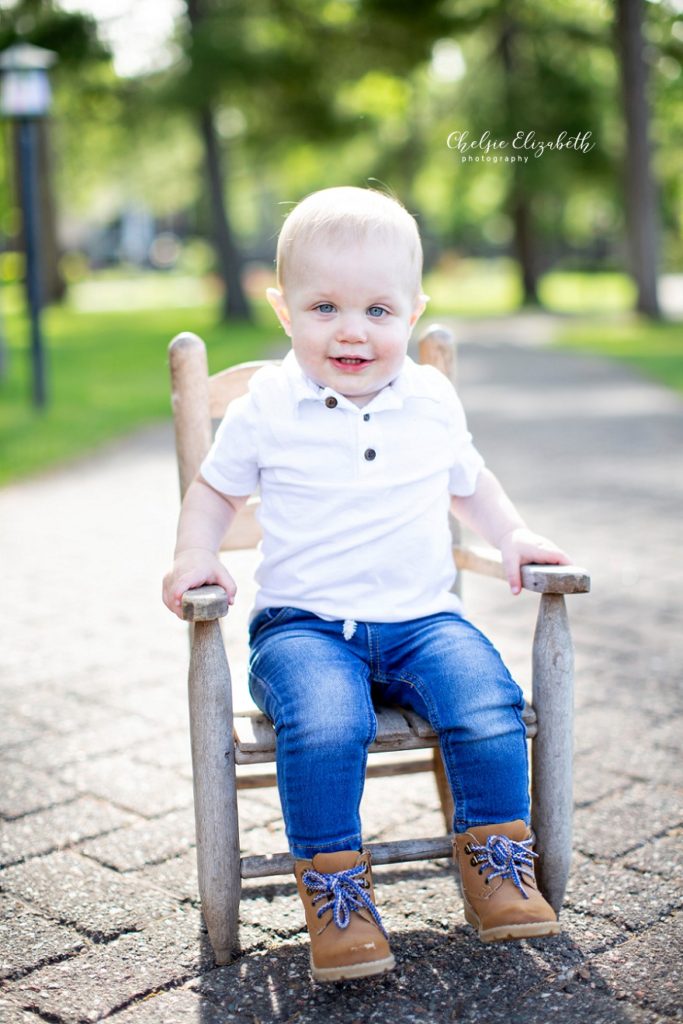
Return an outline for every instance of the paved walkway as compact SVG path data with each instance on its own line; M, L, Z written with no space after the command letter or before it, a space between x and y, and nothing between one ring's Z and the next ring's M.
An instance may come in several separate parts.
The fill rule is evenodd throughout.
M483 947L465 924L451 870L445 862L377 869L379 905L394 939L399 968L388 978L328 989L310 983L299 908L291 884L249 883L242 903L242 956L226 968L213 968L197 902L184 689L187 648L185 630L159 603L159 582L172 548L177 497L171 433L165 425L108 448L100 456L0 492L3 573L0 658L2 738L0 876L0 1019L15 1024L90 1021L109 1016L118 1024L253 1022L539 1022L555 1020L650 1024L682 1017L681 959L683 772L680 759L683 592L681 568L683 402L617 366L543 347L546 326L492 323L462 326L461 389L478 443L532 525L562 542L593 575L593 594L569 599L577 649L577 700L575 861L560 938ZM423 776L368 783L365 811L368 838L433 834L441 828L433 782ZM536 598L529 594L513 600L499 582L467 581L469 612L494 638L525 685ZM284 849L275 791L257 791L242 802L244 852ZM245 610L231 614L228 632L239 635Z

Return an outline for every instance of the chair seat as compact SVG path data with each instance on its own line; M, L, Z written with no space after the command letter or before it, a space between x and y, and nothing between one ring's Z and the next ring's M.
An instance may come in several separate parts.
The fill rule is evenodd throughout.
M437 737L429 723L413 711L395 706L381 706L375 708L378 722L376 739L369 749L370 753L391 752L430 748L437 746ZM237 764L251 764L272 762L275 758L275 731L269 719L257 709L236 713L234 719L235 760ZM526 704L523 714L528 739L536 736L536 714L531 704Z

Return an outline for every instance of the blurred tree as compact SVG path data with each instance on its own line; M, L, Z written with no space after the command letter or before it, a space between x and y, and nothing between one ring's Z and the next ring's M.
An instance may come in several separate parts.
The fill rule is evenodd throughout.
M661 264L663 269L683 267L683 146L679 143L683 135L683 10L673 2L647 5L644 28L650 57L650 90L651 132L653 148L652 166L657 179L660 203L659 208L662 238Z
M431 248L438 239L479 256L512 251L519 262L527 301L536 301L538 276L558 259L618 259L624 206L613 180L622 161L618 71L613 30L616 0L517 0L356 0L186 0L187 14L177 26L178 61L164 71L116 81L110 62L82 62L63 73L68 52L44 35L32 35L31 41L60 51L54 129L58 130L63 204L114 211L131 194L147 203L157 216L192 207L207 233L222 231L220 268L227 281L223 314L247 315L227 308L241 290L241 249L247 240L251 255L270 257L281 201L331 183L377 181L395 191L418 216ZM653 130L671 262L683 249L675 234L681 219L683 188L680 55L683 32L669 0L646 4L655 112ZM529 149L526 165L465 164L444 144L449 132L459 128L508 140L521 129L535 129L537 140L592 131L593 151L548 152L537 159ZM433 75L436 54L463 66L446 81ZM46 0L17 0L13 9L30 11L54 9ZM199 185L199 166L209 186Z
M228 148L226 144L221 145L215 122L213 101L214 91L208 87L196 110L197 123L204 147L206 173L211 215L211 228L221 275L225 284L222 313L223 319L251 320L251 313L248 300L243 287L241 275L243 261L236 243L228 212L229 206L227 192L229 178L222 165L228 160ZM201 46L203 29L207 12L210 8L210 0L186 0L186 4L190 31L190 44L187 49L195 71L202 59Z
M659 317L660 313L657 292L657 277L659 261L658 216L655 184L651 166L651 145L649 124L648 71L643 33L643 0L615 0L615 31L620 64L626 139L624 167L627 225L631 271L637 287L637 310L652 317Z
M605 180L610 172L610 156L598 142L598 130L613 103L593 63L594 51L609 44L607 13L585 0L559 6L548 0L491 0L479 35L484 53L470 66L463 88L472 141L480 138L483 131L489 131L491 140L505 140L507 147L502 153L523 158L499 169L505 175L503 208L512 228L512 249L520 268L524 303L538 304L538 279L552 260L552 239L563 237L562 211L571 189L584 187L592 179ZM585 145L565 145L572 140L579 140L588 132ZM566 148L541 150L541 145L546 142Z
M575 0L560 7L551 0L449 0L425 0L420 5L390 0L187 0L188 9L201 2L201 14L181 40L187 61L167 80L165 94L201 121L210 168L213 226L223 225L223 266L239 265L231 222L222 212L230 181L220 184L219 158L234 154L237 145L248 154L249 165L268 170L280 181L305 153L311 189L340 176L361 182L373 177L395 189L412 210L420 209L414 184L434 157L435 144L445 149L445 136L436 141L428 126L435 113L425 75L436 45L447 40L472 41L479 54L451 93L453 109L463 111L477 138L486 126L492 137L512 139L520 129L535 128L538 141L577 137L592 128L595 142L599 129L614 112L610 75L599 62L611 44L608 0ZM456 194L439 214L441 222L453 221L452 207L472 215L482 202L468 204L472 194L467 177L483 183L512 226L512 247L521 269L525 302L537 302L537 279L551 260L557 237L575 229L567 215L567 196L586 195L585 208L596 207L595 235L606 228L605 204L591 198L595 189L608 192L613 158L607 149L587 143L585 153L576 148L538 158L527 149L527 163L499 168L495 185L487 167L460 168ZM216 128L223 117L243 122L238 143ZM472 223L475 234L482 239L488 225ZM214 112L207 118L207 96Z
M508 201L509 209L513 225L515 254L521 271L523 302L528 305L537 305L539 300L537 288L540 271L540 263L537 251L538 242L533 224L532 193L522 163L514 163L512 170L512 177ZM499 7L498 49L501 61L504 100L503 107L506 123L504 139L513 140L520 125L517 120L521 110L525 109L525 93L526 80L520 58L520 23L516 20L508 3L504 2Z
M357 127L371 141L375 177L398 184L402 196L415 208L415 181L425 177L425 165L442 162L435 150L438 145L444 152L446 136L456 127L468 130L470 142L478 140L487 129L491 139L511 140L520 130L535 127L538 141L574 137L599 123L606 90L590 69L591 54L577 54L577 46L609 46L609 15L603 2L597 15L592 0L578 0L560 7L549 0L449 0L428 0L421 5L391 0L358 0L351 37L356 52L344 56L345 75L338 91L343 103L351 104L366 123ZM440 223L453 225L463 214L474 217L481 208L481 188L510 220L512 248L520 266L525 302L537 303L537 282L550 257L546 240L562 226L563 199L572 181L586 183L607 178L609 156L586 145L587 152L567 151L559 158L548 155L539 160L527 149L527 163L499 167L492 173L487 152L475 148L476 168L459 166L450 200L441 187ZM462 59L463 45L473 58L460 74L453 75L451 91L435 90L425 83L425 69L433 63L437 51L453 60ZM450 126L437 138L429 121L443 122L440 112L449 103ZM481 239L488 225L472 221L472 234ZM552 222L541 235L540 225L551 213ZM459 240L467 247L473 243L466 231ZM366 84L374 90L373 98L362 87ZM453 124L458 115L464 123Z
M220 168L230 160L231 142L217 127L223 113L236 113L244 119L243 142L255 166L273 166L299 143L314 142L322 149L351 142L358 129L358 115L337 102L344 85L362 76L388 44L403 72L428 57L434 30L425 28L438 4L431 0L413 11L413 28L409 34L407 22L383 46L373 30L383 15L367 11L351 0L328 0L324 3L305 0L186 0L189 30L179 36L186 60L177 73L167 77L160 96L191 112L199 124L204 143L209 184L211 218L221 270L227 285L224 316L248 314L240 282L241 263L228 202L230 179ZM415 150L414 166L419 165L419 151Z
M657 213L651 163L642 21L646 7L649 28L649 57L669 89L660 98L660 107L668 106L670 116L660 128L660 138L672 121L681 127L683 23L675 3L664 0L643 5L641 0L576 0L560 5L550 0L490 0L475 4L468 0L453 0L439 9L446 17L448 34L474 56L462 81L458 79L452 90L453 110L464 115L470 141L476 141L488 129L490 137L510 140L520 131L532 130L536 141L578 138L590 130L587 146L565 149L561 155L524 149L529 163L513 165L506 177L504 211L511 225L513 250L521 270L524 302L538 303L538 279L562 243L576 235L576 213L593 209L596 256L610 251L599 236L622 229L625 211L630 241L631 261L639 292L638 309L656 315ZM668 176L669 215L674 231L680 218L682 179L679 160ZM366 5L394 20L405 15L405 5L381 0L365 0ZM495 204L500 201L500 175L480 166L476 174L477 182L489 181L488 193ZM461 206L473 213L479 205L460 174L455 178ZM626 203L619 201L611 183L624 166L627 176ZM667 129L674 134L666 150L671 164L682 151L675 144L676 128ZM616 13L619 60L615 61L612 22ZM621 124L626 124L627 156L620 144ZM672 97L674 83L678 90L678 105ZM619 96L619 70L623 90Z
M17 0L10 8L0 9L0 51L20 41L26 41L56 52L60 62L51 74L54 85L81 71L83 67L109 60L110 55L99 39L94 19L79 13L70 14L60 10L52 0ZM45 119L38 122L39 200L40 205L42 298L45 303L59 301L64 297L66 286L61 268L56 222L56 207L54 195L50 127L49 121ZM13 143L14 182L19 183L17 143L15 133Z

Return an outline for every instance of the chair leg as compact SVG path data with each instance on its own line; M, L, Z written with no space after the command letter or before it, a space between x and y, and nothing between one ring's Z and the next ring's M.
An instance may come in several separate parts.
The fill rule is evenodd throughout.
M532 748L532 826L536 834L537 872L540 889L558 914L562 903L569 873L571 857L573 799L572 790L573 692L573 649L565 603L563 595L542 594L533 645L533 705L537 714L538 729Z
M440 748L436 746L433 750L433 765L437 789L445 824L445 828L447 835L453 832L454 804Z
M240 856L233 730L231 680L219 620L194 623L189 675L189 699L199 890L203 913L217 964L228 963L237 947L240 892Z

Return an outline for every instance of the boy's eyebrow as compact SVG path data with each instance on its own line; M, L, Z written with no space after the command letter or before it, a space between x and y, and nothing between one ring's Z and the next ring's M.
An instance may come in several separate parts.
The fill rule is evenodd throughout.
M333 284L328 287L314 287L308 288L305 284L302 288L302 293L305 300L310 301L316 299L331 300L336 294L336 286ZM398 289L392 294L388 292L378 293L370 293L370 298L364 298L364 302L368 305L378 304L376 303L392 304L403 295L402 290Z

